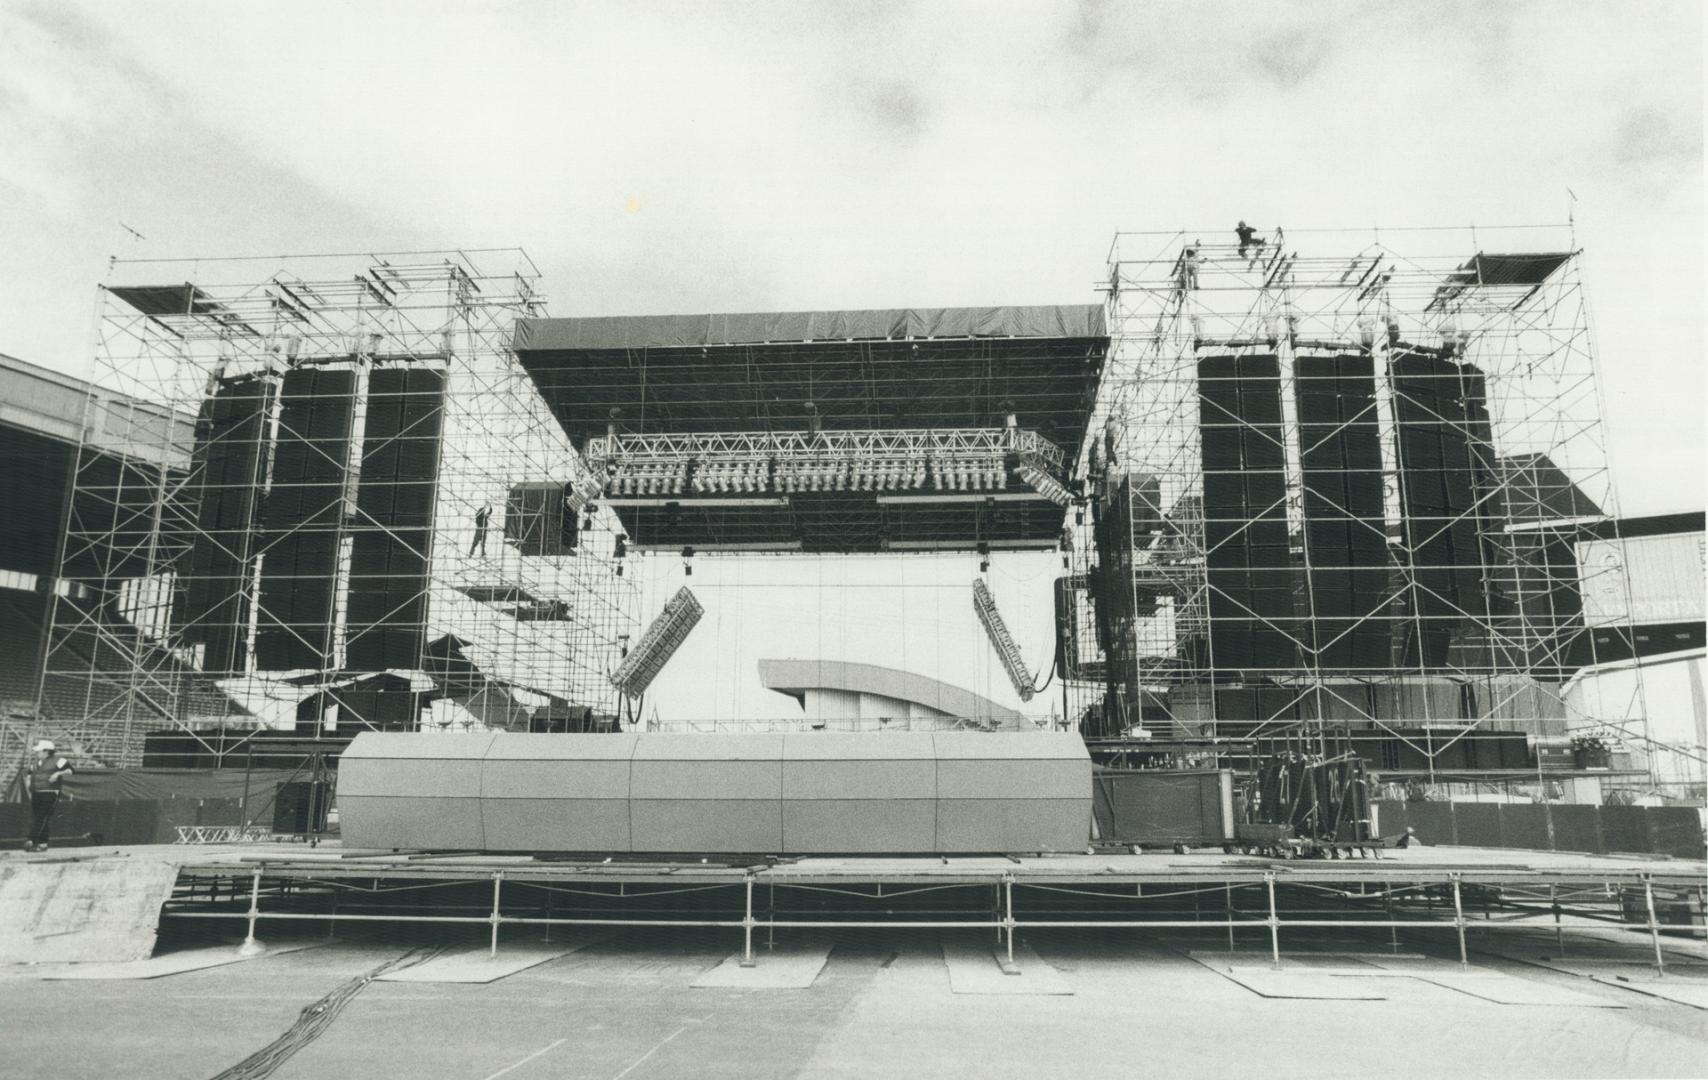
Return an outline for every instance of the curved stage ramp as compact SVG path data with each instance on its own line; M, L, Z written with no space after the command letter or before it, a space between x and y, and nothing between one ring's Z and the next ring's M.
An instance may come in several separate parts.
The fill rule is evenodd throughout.
M341 757L338 799L343 840L351 848L518 852L829 854L944 854L1083 851L1087 842L1091 812L1091 763L1076 733L919 733L845 734L812 732L740 735L651 734L447 735L363 733Z

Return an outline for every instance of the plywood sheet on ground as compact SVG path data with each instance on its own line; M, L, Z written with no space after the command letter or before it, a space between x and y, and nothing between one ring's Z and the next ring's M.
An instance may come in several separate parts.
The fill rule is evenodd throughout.
M0 962L21 963L70 962L120 962L146 959L154 950L160 909L170 896L180 866L176 859L117 854L91 857L12 857L0 859Z
M1416 976L1437 985L1500 1004L1621 1008L1627 1007L1617 1002L1595 997L1549 984L1495 972L1474 971L1462 974L1432 972Z
M690 985L696 988L729 989L804 989L812 986L828 960L834 941L826 940L780 944L771 949L757 949L755 966L742 968L740 953L733 954L714 967L698 975Z
M451 951L414 965L382 974L376 981L415 983L457 983L486 984L575 952L592 943L596 938L590 935L558 942L501 942L496 956L491 954L489 945Z
M1007 973L998 961L999 954L1005 961L1007 951L966 940L944 940L941 951L949 974L952 993L972 995L1030 995L1059 996L1072 995L1074 991L1061 974L1045 962L1024 941L1017 941L1014 950L1016 968Z
M1687 1005L1708 1011L1708 979L1685 976L1654 977L1652 970L1649 978L1637 979L1612 975L1596 975L1592 977L1596 982Z
M46 980L129 980L150 979L244 962L322 946L325 942L308 942L274 946L261 953L251 956L241 955L236 944L179 951L139 960L116 963L77 963L40 971L39 978Z
M1221 967L1207 965L1229 980L1263 997L1281 999L1362 1000L1388 1000L1392 991L1385 980L1359 975L1344 975L1322 970L1292 969L1271 970L1241 967Z

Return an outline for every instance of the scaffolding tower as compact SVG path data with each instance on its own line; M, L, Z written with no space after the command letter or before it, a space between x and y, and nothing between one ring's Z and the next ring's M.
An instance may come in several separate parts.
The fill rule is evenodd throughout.
M114 766L140 764L146 732L241 727L287 728L311 737L375 729L537 726L572 709L617 715L609 678L635 625L638 583L617 570L611 512L588 505L598 485L510 351L514 320L545 312L536 268L520 249L216 260L117 261L100 295L95 370L69 500L34 729Z
M1119 233L1111 246L1104 284L1112 346L1089 441L1077 469L1085 484L1069 571L1058 588L1058 627L1065 649L1068 707L1089 734L1115 736L1141 728L1184 739L1309 737L1329 729L1409 745L1431 762L1474 731L1523 733L1536 748L1586 728L1641 738L1645 725L1641 686L1621 702L1579 700L1568 687L1574 671L1630 653L1630 626L1589 625L1581 598L1617 566L1580 566L1576 550L1616 519L1578 249L1570 228L1283 233Z

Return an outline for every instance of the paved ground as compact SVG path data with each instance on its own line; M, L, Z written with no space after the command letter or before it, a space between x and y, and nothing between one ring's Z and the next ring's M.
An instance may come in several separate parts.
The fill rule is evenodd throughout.
M274 1073L278 1078L408 1077L412 1080L643 1080L660 1077L978 1077L982 1080L1156 1076L1359 1076L1664 1077L1708 1074L1708 1012L1511 959L1479 954L1477 967L1619 1007L1496 1004L1410 978L1380 977L1388 1001L1266 999L1216 970L1214 952L1226 943L1210 934L1163 940L1115 931L1035 933L1029 942L1073 992L1071 996L955 994L935 933L893 930L839 933L829 961L809 989L697 990L689 983L730 955L731 936L713 931L625 932L489 984L372 983L324 1031ZM50 982L18 968L0 972L1 1077L210 1078L281 1035L306 1005L419 942L378 935L145 982ZM1548 952L1546 937L1517 944L1496 937L1491 943L1514 956ZM1342 965L1352 961L1298 956L1289 966ZM1401 952L1429 952L1436 942L1401 939ZM1292 948L1321 948L1299 934ZM1234 961L1261 964L1261 953ZM1356 946L1374 956L1381 944Z

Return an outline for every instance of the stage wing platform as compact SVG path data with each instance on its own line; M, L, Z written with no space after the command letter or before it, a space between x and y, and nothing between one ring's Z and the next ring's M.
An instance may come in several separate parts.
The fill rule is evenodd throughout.
M1109 340L1102 307L1093 305L519 320L513 341L517 354L576 447L604 481L598 500L616 511L636 548L756 551L851 552L1047 548L1059 544L1074 463L1081 452Z

